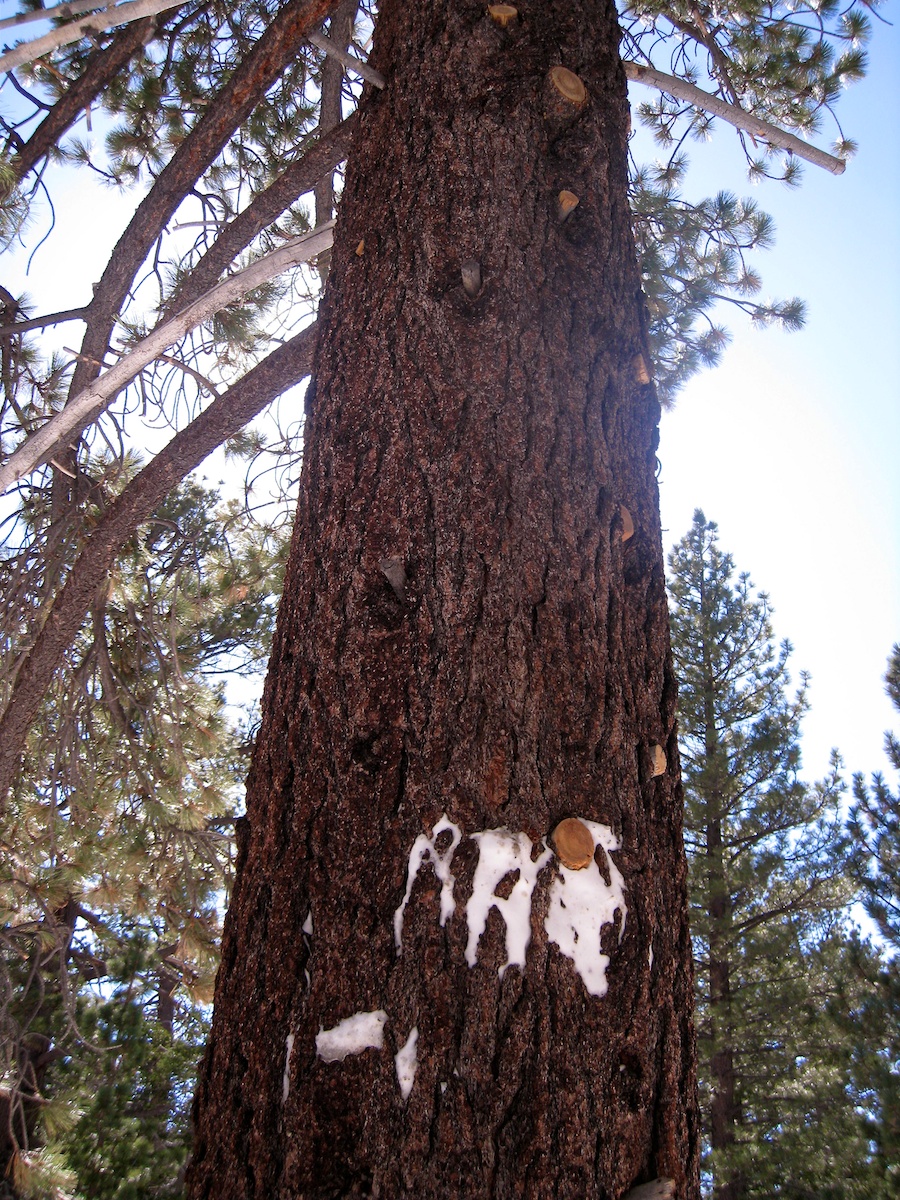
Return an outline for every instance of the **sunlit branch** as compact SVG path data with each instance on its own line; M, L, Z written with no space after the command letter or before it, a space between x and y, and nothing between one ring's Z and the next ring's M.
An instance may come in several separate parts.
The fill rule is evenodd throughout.
M117 363L76 396L17 449L0 469L0 492L43 463L59 444L77 434L101 413L108 401L137 376L140 371L189 331L228 305L238 300L257 287L294 266L309 261L332 246L334 221L320 227L291 241L226 279L148 335Z
M843 174L846 165L845 161L806 143L796 136L710 94L684 80L665 74L651 67L625 60L623 66L628 79L654 88L721 118L739 129L764 140L836 175Z
M81 20L61 26L36 39L22 43L0 56L0 71L7 72L16 67L32 61L61 46L73 43L91 35L179 6L184 0L130 0L122 5L93 14Z

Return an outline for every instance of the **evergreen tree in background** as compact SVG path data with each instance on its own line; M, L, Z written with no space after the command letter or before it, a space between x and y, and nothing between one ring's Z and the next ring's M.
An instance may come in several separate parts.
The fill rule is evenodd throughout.
M868 786L862 774L854 777L854 804L849 825L858 851L854 860L866 910L875 925L887 951L876 959L860 951L861 966L870 986L866 996L855 1012L851 1036L855 1035L854 1074L867 1133L874 1145L879 1172L879 1196L900 1197L900 956L900 788L892 789L882 773L876 773ZM894 646L886 675L887 692L895 708L900 712L900 644ZM886 733L885 748L892 769L900 772L900 741L894 733Z
M54 1187L72 1185L80 1196L113 1200L171 1194L189 1146L189 1107L218 957L223 892L231 878L234 813L241 801L248 732L225 705L224 680L258 671L268 649L284 539L247 538L237 511L197 482L187 482L174 491L120 553L115 570L97 589L92 619L72 647L30 732L24 763L5 812L0 866L0 1072L0 1186L23 1196L52 1195ZM35 613L42 597L6 586L4 600ZM24 580L9 559L0 565L7 584ZM9 656L16 644L10 637L1 648Z
M689 863L692 936L695 950L701 1094L706 1152L705 1167L716 1200L748 1200L752 1197L865 1195L844 1189L847 1178L865 1169L866 1151L833 1050L834 1028L823 1019L823 1007L837 992L846 950L839 914L851 896L846 843L837 809L842 787L835 762L826 781L811 787L800 780L800 723L807 706L804 679L796 695L789 694L788 644L774 645L767 596L754 593L747 574L735 575L733 559L719 548L716 525L697 510L692 527L670 555L671 624L679 682L679 738L686 803L685 836Z

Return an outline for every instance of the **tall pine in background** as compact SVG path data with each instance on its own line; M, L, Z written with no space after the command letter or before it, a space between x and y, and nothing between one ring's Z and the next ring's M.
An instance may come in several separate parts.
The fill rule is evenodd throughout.
M834 991L844 946L837 915L850 896L845 840L837 808L842 789L835 762L826 781L811 787L800 779L800 723L807 706L804 681L792 696L787 668L790 645L774 643L768 601L718 546L716 526L697 510L692 527L669 557L673 650L678 670L680 747L686 800L685 836L689 862L691 917L696 962L697 1014L706 1183L717 1200L749 1200L754 1197L855 1194L844 1189L848 1159L863 1160L867 1153L848 1104L845 1082L832 1054L835 1032L821 1014Z
M883 774L876 772L869 787L861 774L854 778L854 803L850 823L857 852L854 860L867 913L876 926L885 952L876 960L860 951L861 968L867 966L868 988L852 1019L851 1036L855 1036L853 1071L858 1103L876 1156L878 1196L900 1197L900 958L900 787L892 789ZM894 645L885 678L887 691L894 707L900 711L900 644ZM891 732L886 734L885 749L892 769L900 772L900 739Z

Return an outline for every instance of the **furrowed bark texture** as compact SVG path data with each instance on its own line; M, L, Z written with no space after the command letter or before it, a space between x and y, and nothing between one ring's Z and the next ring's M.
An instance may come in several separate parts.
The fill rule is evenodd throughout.
M252 773L235 890L226 926L211 1043L201 1077L189 1195L195 1199L376 1197L614 1200L657 1175L674 1179L679 1200L698 1196L691 973L672 682L655 468L659 406L634 359L648 356L626 194L626 95L613 6L600 0L520 2L518 21L502 29L475 0L385 1L371 58L388 87L366 99L350 156L314 374L298 517ZM597 996L544 928L559 864L546 862L530 895L530 942L523 967L508 965L504 915L493 906L470 967L474 882L488 843L473 834L504 828L539 843L568 815L606 824L617 834L627 910L602 929L609 991ZM454 910L441 914L441 882L427 858L413 879L397 951L394 918L404 899L411 848L445 813L463 835L450 860L446 830L435 843L453 872ZM383 1045L325 1062L315 1037L355 1014L384 1012ZM560 64L582 77L588 98L580 110L555 97L547 73ZM393 1057L418 1033L413 1089L404 1099ZM461 264L478 261L482 282L473 297L462 287ZM557 195L566 188L581 202L565 223L558 220ZM652 746L665 747L669 768L652 777ZM623 543L622 504L634 518L635 535ZM497 906L509 895L515 872L496 887ZM594 861L612 879L601 849Z

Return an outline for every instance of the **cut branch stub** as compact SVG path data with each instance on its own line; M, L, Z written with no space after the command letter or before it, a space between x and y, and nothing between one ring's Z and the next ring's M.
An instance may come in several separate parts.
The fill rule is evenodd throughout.
M635 530L634 522L631 514L629 510L624 504L619 504L619 513L622 525L621 538L623 543L627 542L634 534Z
M635 381L641 385L646 385L651 382L651 378L647 364L643 355L639 353L633 357L632 365Z
M488 6L488 12L491 18L504 28L517 18L519 12L514 6L506 4L493 4Z
M551 837L557 854L564 866L575 871L586 868L594 858L594 840L588 828L577 818L566 818L556 826Z
M557 218L561 222L565 221L571 214L580 202L578 196L568 190L563 190L559 192L557 199Z
M467 296L474 299L478 294L481 288L482 279L480 263L474 259L468 259L463 262L460 268L463 288Z
M570 104L578 108L583 106L587 98L587 91L581 79L573 72L563 66L554 66L549 73L549 81L554 90Z
M663 774L667 768L667 757L662 747L655 742L650 749L650 777L654 778Z
M634 1188L626 1194L624 1200L672 1200L675 1194L675 1185L673 1180L660 1178Z
M553 66L545 78L543 95L544 115L556 133L560 133L579 116L587 104L588 94L583 82L574 72L562 66Z

